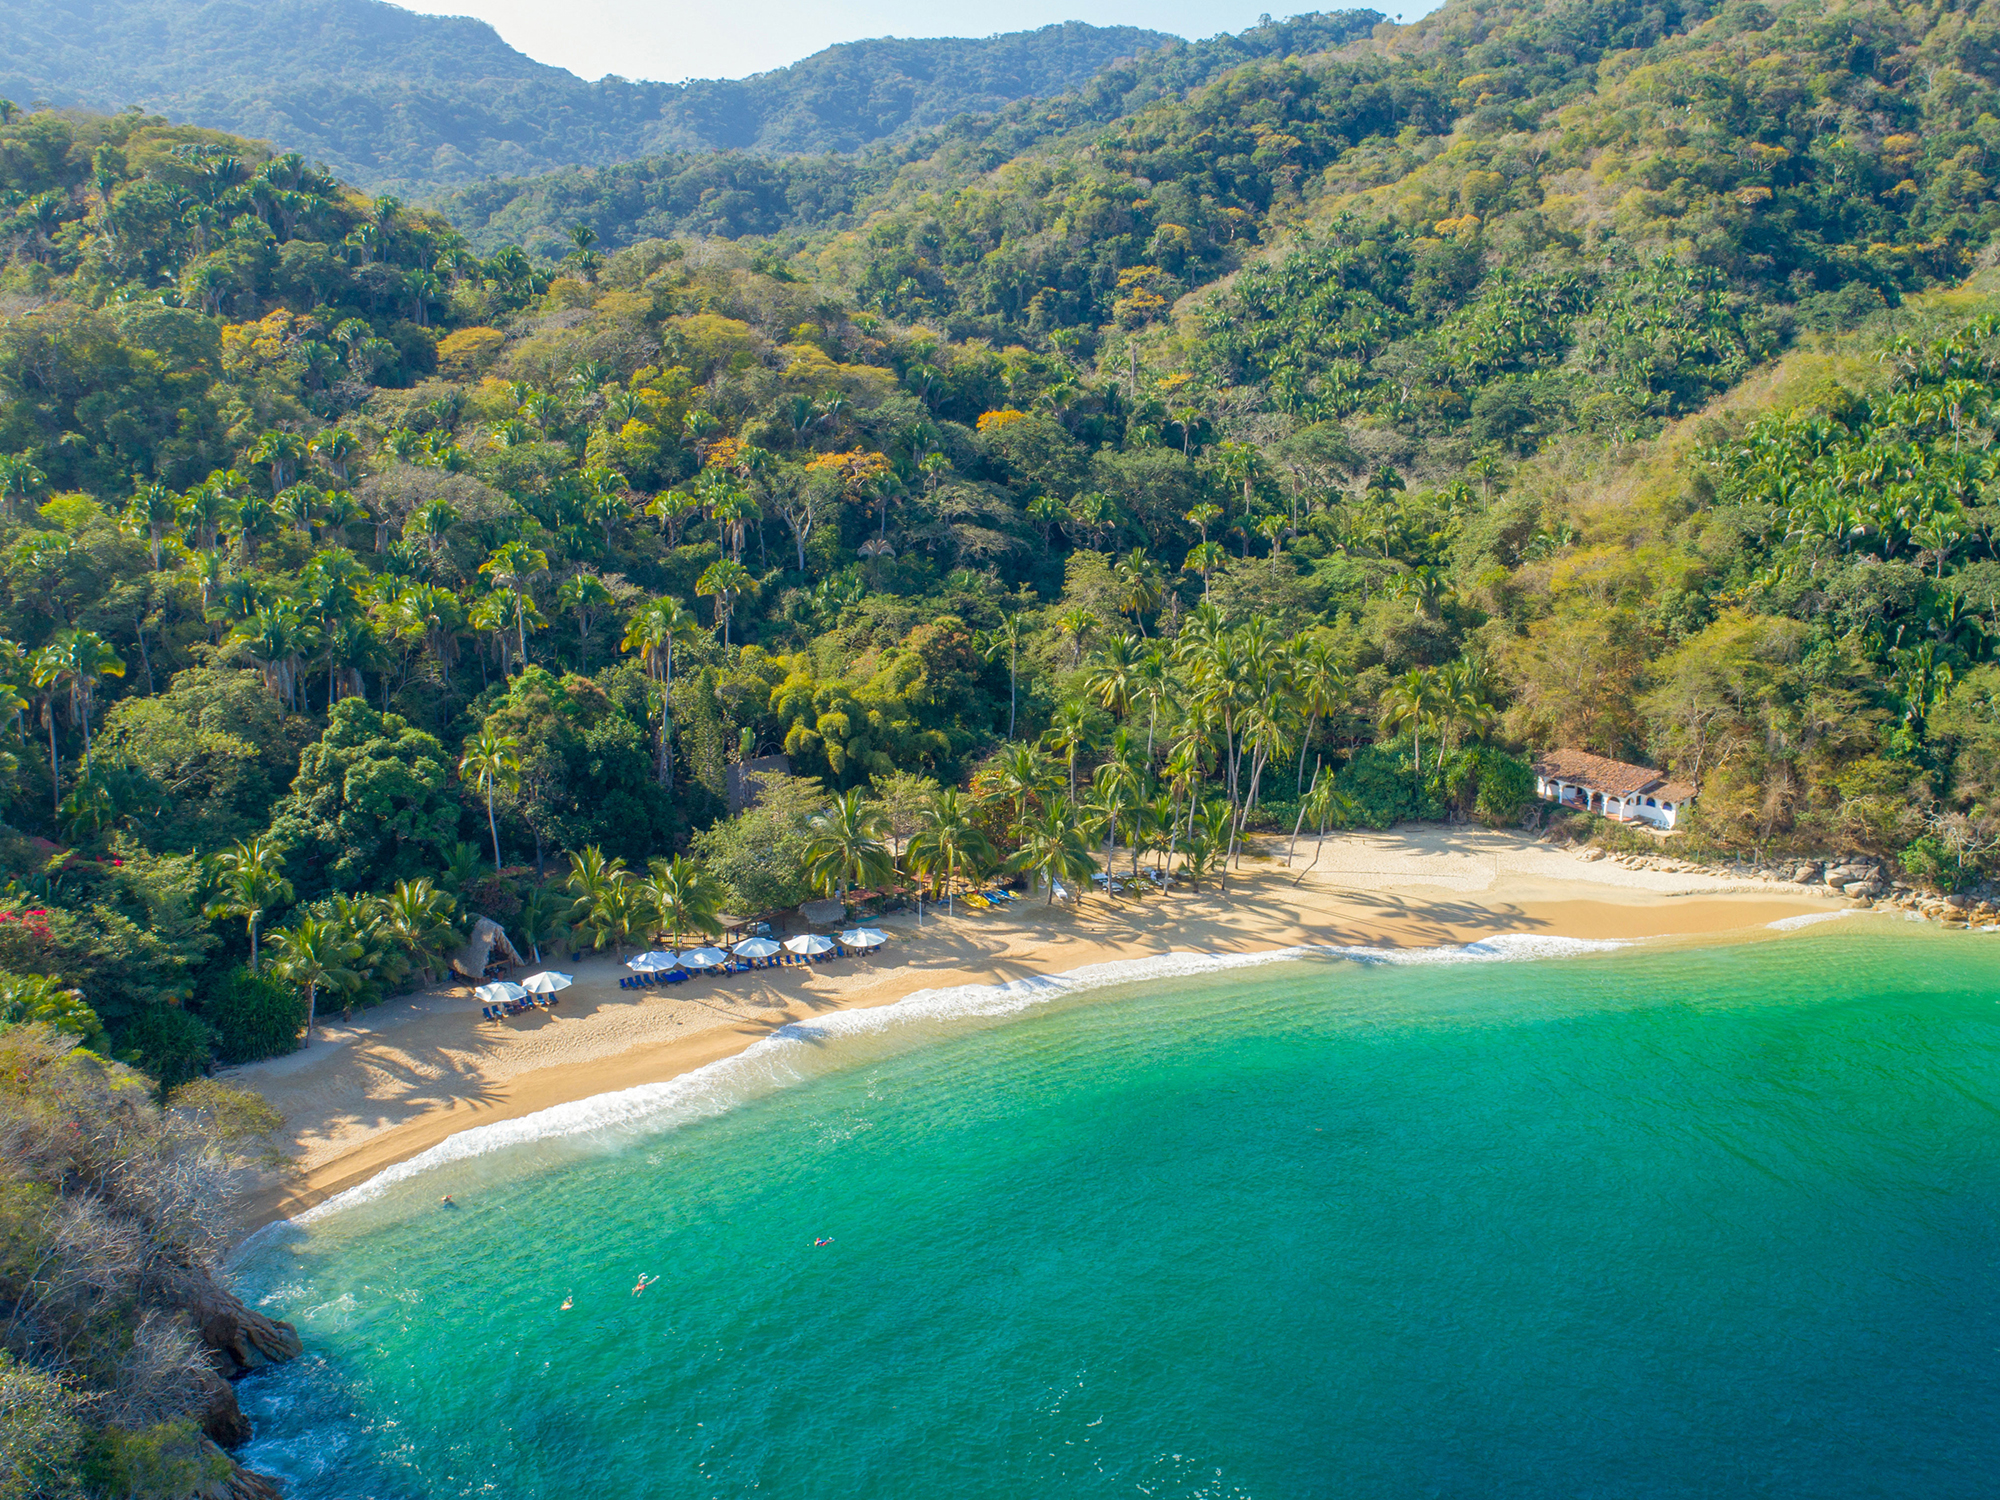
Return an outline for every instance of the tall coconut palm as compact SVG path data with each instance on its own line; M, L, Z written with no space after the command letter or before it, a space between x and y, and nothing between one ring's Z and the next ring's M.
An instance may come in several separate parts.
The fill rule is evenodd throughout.
M1127 635L1108 642L1096 653L1084 684L1085 690L1106 709L1121 717L1129 714L1138 685L1138 667L1142 654L1139 637Z
M883 841L888 833L888 819L880 808L866 801L860 788L855 788L838 795L830 806L815 814L807 822L811 837L805 849L805 871L815 888L827 892L843 903L849 885L885 883L894 877L894 861Z
M718 559L707 567L696 582L697 596L713 597L716 625L721 629L723 646L728 647L731 622L736 604L742 598L755 595L758 585L750 570L738 562L728 559Z
M1381 698L1381 723L1391 730L1407 727L1413 735L1415 773L1420 786L1422 777L1422 739L1425 728L1431 724L1436 704L1436 687L1432 669L1412 667L1392 682Z
M478 571L511 592L520 654L524 668L528 661L525 639L526 611L531 602L528 597L529 585L536 576L547 573L549 566L546 554L519 541L510 541L497 548Z
M620 650L638 653L658 692L661 710L656 766L659 785L668 786L672 782L671 703L675 648L696 638L701 628L697 617L672 596L662 596L639 607L629 619Z
M354 939L336 919L303 915L290 927L273 932L271 944L274 954L273 972L303 989L309 1005L305 1039L309 1042L316 1019L316 998L323 987L342 991L359 987L362 978L351 966L365 954L362 944Z
M516 787L519 783L520 764L518 740L511 736L498 733L488 725L466 741L459 767L461 778L474 781L482 791L488 816L495 870L499 870L503 863L498 841L493 799L496 786Z
M976 873L996 860L996 852L991 842L973 820L974 807L971 799L956 789L948 788L940 790L920 815L921 828L911 842L906 858L911 868L934 876L942 872L946 882L948 913L955 911L955 882L962 873Z
M1073 804L1057 799L1033 815L1024 823L1022 844L1005 866L1010 872L1029 873L1049 886L1048 905L1053 903L1056 884L1063 879L1086 883L1097 868Z
M1069 699L1058 708L1043 738L1049 747L1063 756L1067 765L1070 798L1073 803L1077 796L1077 761L1079 753L1089 750L1098 742L1101 721L1088 704L1080 699Z
M671 933L677 946L686 932L716 935L722 930L717 915L724 895L719 883L694 861L682 856L650 861L648 878L639 884L639 892L655 913L655 933Z
M1019 613L1004 617L1000 625L981 637L981 648L986 660L992 661L1004 654L1007 658L1009 667L1010 703L1007 737L1010 741L1014 738L1016 719L1018 650L1028 633L1028 627L1023 616Z
M1323 641L1307 641L1288 653L1286 669L1297 697L1297 707L1307 718L1301 738L1296 783L1302 794L1305 785L1304 770L1305 757L1320 720L1338 713L1348 705L1350 678L1336 657L1331 646Z
M254 973L258 969L260 931L265 917L274 909L290 903L294 888L283 877L284 853L269 838L261 837L239 842L214 858L213 867L222 895L208 906L207 915L212 919L229 916L243 916L250 946L250 967Z

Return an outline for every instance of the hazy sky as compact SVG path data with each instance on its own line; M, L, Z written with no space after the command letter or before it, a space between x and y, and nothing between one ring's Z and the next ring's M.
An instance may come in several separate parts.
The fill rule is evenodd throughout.
M782 66L837 42L887 35L908 37L979 36L1075 20L1101 25L1134 25L1194 38L1251 27L1274 0L1031 0L1005 6L945 7L908 0L728 0L725 4L631 0L418 0L407 8L441 14L476 16L493 24L509 44L540 61L568 69L590 80L612 72L629 78L674 81L689 77L737 77ZM1434 8L1433 0L1372 0L1374 8L1407 21Z

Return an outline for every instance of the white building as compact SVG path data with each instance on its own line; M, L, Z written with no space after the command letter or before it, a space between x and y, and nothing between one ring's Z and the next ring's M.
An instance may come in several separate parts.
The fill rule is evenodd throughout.
M1667 779L1659 770L1622 762L1573 749L1556 749L1534 761L1538 795L1563 806L1592 811L1622 821L1641 821L1666 830L1675 827L1680 811L1694 800L1697 790L1690 784Z

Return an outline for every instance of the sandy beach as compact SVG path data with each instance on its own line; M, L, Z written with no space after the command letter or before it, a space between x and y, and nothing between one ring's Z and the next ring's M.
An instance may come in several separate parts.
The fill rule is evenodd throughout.
M608 955L582 955L553 964L576 976L557 1008L484 1023L468 987L440 988L396 999L316 1032L309 1046L290 1056L232 1070L229 1080L260 1091L286 1117L280 1145L293 1164L283 1181L251 1199L249 1227L299 1212L460 1131L606 1092L668 1079L741 1050L786 1023L835 1010L889 1004L920 990L1069 972L1087 964L1171 953L1254 953L1304 944L1417 948L1462 943L1501 933L1623 940L1749 932L1790 916L1844 909L1842 897L1719 876L1627 868L1503 832L1430 826L1328 838L1311 870L1312 841L1301 841L1295 869L1284 868L1283 841L1271 840L1218 890L1130 898L1088 897L1076 911L1026 900L1003 912L906 915L885 922L891 940L876 956L694 981L667 989L619 990L624 965Z

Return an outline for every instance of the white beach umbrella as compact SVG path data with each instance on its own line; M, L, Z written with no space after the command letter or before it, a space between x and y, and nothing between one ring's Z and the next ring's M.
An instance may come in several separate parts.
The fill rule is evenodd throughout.
M831 951L835 945L831 939L817 934L807 934L787 939L783 945L786 949L796 954L811 956Z
M506 981L499 981L478 987L474 992L475 998L486 1004L511 1003L523 999L527 993L521 985Z
M751 937L738 942L731 951L739 957L754 958L765 958L773 956L780 951L780 945L768 937Z
M691 968L709 968L723 964L727 959L727 955L720 950L712 947L703 947L680 953L679 960L683 966Z
M840 943L851 947L862 948L870 948L883 944L886 940L885 934L878 930L859 928L839 934Z
M628 968L641 974L669 970L676 966L678 959L674 953L662 951L650 951L638 955L626 963Z
M522 981L521 988L528 994L554 994L566 989L574 983L573 976L554 971L546 971L530 976Z

